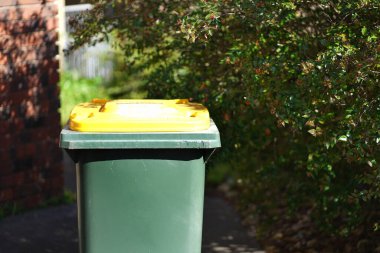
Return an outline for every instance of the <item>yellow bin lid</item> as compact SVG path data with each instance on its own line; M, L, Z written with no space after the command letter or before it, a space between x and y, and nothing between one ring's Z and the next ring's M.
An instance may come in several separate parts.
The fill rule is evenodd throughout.
M128 99L113 100L109 101L100 99L93 99L92 102L78 104L73 109L70 116L69 126L71 130L86 132L180 132L204 130L210 128L210 119L208 109L199 103L191 103L186 99L161 100L151 99L142 100Z

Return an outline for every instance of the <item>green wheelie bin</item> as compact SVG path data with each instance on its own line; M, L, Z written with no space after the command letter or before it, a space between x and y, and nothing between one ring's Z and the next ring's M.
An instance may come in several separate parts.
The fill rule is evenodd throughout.
M96 99L91 102L77 105L71 113L68 126L61 131L60 146L65 149L76 163L78 201L78 221L81 253L201 253L201 246L204 192L205 163L215 149L221 146L218 129L210 118L207 110L204 106L181 99L173 100L117 100L109 101Z

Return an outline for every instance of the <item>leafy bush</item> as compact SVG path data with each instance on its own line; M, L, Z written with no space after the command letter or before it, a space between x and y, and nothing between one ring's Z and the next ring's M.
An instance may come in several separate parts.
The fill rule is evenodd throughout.
M94 43L105 38L112 32L117 39L118 45L125 53L129 73L149 69L145 86L149 97L162 98L187 97L207 104L222 133L224 157L234 160L235 175L242 193L244 204L256 202L269 214L279 206L284 205L294 212L304 206L313 206L315 219L325 231L341 235L349 235L353 228L365 224L370 225L370 231L379 222L380 174L379 160L380 126L380 45L380 4L377 0L331 1L324 0L310 1L297 0L285 1L230 0L132 1L105 0L97 2L93 10L72 22L77 26L75 47L84 43Z
M113 69L111 79L105 83L105 88L107 93L110 97L114 99L121 98L127 98L138 99L142 98L146 96L146 92L144 88L145 81L144 77L145 73L143 70L142 72L138 71L132 73L125 70L129 68L128 67L125 62L124 52L120 48L116 48L114 52L113 59Z

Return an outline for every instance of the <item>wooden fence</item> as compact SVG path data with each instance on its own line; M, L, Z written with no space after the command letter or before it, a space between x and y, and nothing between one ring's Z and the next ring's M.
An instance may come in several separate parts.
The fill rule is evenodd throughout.
M112 77L113 67L113 51L110 45L106 42L96 44L95 46L84 46L74 51L69 54L64 56L64 67L66 71L70 71L77 72L81 76L91 78L100 76L104 80L108 80ZM64 44L66 48L73 40L70 36L70 32L72 29L69 24L69 19L92 7L90 4L82 4L78 5L65 6L65 21Z

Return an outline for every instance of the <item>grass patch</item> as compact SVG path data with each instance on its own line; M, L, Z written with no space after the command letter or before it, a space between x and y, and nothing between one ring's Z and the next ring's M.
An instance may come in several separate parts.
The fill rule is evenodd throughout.
M60 87L60 94L61 106L60 110L61 116L61 124L62 126L66 124L69 117L70 113L74 106L78 104L78 103L91 101L94 98L108 98L107 94L103 85L103 81L101 77L91 78L87 78L81 77L77 74L72 72L65 72L61 74Z
M7 203L0 205L0 220L8 216L11 216L19 214L28 211L54 206L69 204L72 204L76 202L76 194L70 191L65 190L62 196L54 197L44 201L40 204L34 208L24 208L19 205L16 203Z

